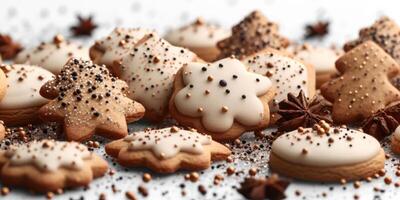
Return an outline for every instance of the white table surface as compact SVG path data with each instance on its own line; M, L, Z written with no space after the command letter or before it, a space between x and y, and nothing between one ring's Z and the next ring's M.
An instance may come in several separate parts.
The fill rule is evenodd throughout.
M279 23L283 34L295 41L300 42L304 33L304 25L319 19L331 21L330 34L323 40L311 41L316 44L327 46L334 44L340 46L349 39L356 37L359 28L371 24L378 16L387 15L396 20L400 23L400 2L395 0L391 1L382 0L378 1L366 0L361 1L329 0L230 0L150 0L134 1L52 0L35 1L31 0L1 0L0 5L0 33L9 33L26 46L33 46L44 40L50 40L57 32L70 37L69 27L76 22L75 15L79 13L85 16L92 13L99 26L92 38L76 39L87 45L92 44L94 39L101 37L109 33L115 26L132 27L146 27L153 28L163 33L169 28L184 24L199 16L228 28L254 9L261 9L267 17ZM234 189L245 176L250 166L257 166L260 170L258 176L264 176L270 174L268 167L268 147L253 151L243 159L237 158L234 164L228 164L224 162L215 163L212 169L203 171L198 182L194 183L184 181L185 171L170 175L157 175L153 173L153 181L144 184L141 178L142 174L149 171L142 169L123 169L108 159L110 166L118 172L112 176L108 175L93 182L87 190L79 189L66 191L63 195L56 196L55 199L98 199L100 193L105 193L108 199L125 199L125 191L135 191L137 199L244 199L241 195ZM368 183L362 181L362 187L355 189L351 183L343 186L338 184L307 183L294 180L286 191L288 199L353 199L353 195L358 195L362 199L400 199L400 191L392 184L387 187L381 178ZM218 187L213 185L214 174L223 174L228 166L234 166L238 172L242 170L246 173L227 177ZM23 190L14 190L8 195L0 199L44 199L44 196L33 195ZM386 169L395 182L400 181L394 174L395 165L399 163L397 156L386 162ZM143 198L137 191L137 185L144 185L149 191L149 197ZM150 125L145 122L130 124L131 130L140 130ZM261 142L255 142L252 134L247 134L242 138L249 146ZM197 188L200 183L207 187L207 195L201 195ZM180 183L185 183L186 197L181 196ZM234 154L245 154L245 148L234 148ZM119 192L113 193L110 185L115 185ZM374 186L384 190L384 192L374 192ZM103 147L95 151L104 156ZM301 196L294 195L296 190L301 191ZM248 160L254 158L254 163ZM323 197L324 192L327 196Z

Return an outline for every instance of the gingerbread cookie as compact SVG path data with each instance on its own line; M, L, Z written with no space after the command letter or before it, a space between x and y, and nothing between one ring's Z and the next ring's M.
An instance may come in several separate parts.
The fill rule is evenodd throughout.
M358 180L372 176L384 168L385 154L378 141L373 137L364 133L346 128L330 128L328 124L322 121L313 128L300 128L294 131L281 135L273 142L269 160L269 164L272 170L286 176L304 180L331 182L338 182L343 179L346 180Z
M40 192L44 192L55 191L59 189L86 186L95 178L103 176L107 172L108 168L107 162L98 156L88 151L87 146L73 142L63 142L47 140L41 141L34 141L12 149L0 153L1 180L4 185L28 188L28 189Z
M400 64L400 28L395 22L395 21L385 16L379 19L373 24L369 27L362 28L359 33L359 38L352 41L347 42L344 46L344 51L349 51L357 46L362 43L368 41L372 41L379 45L383 49L390 55Z
M367 41L348 52L336 61L336 67L341 74L341 76L330 81L321 86L321 92L324 97L333 103L333 119L335 123L347 123L356 122L370 116L390 103L400 99L400 93L390 82L390 78L394 76L399 72L400 68L396 61L388 55L385 51L372 41Z
M54 121L63 123L64 127L64 131L68 140L82 141L89 138L95 133L111 139L118 139L127 136L127 123L135 121L141 118L144 114L144 109L142 105L130 99L126 96L127 90L127 84L123 81L119 80L111 75L107 68L103 65L98 65L94 64L90 61L86 61L79 59L71 59L64 67L56 79L48 82L42 87L40 92L46 97L55 98L39 110L40 117L45 121Z
M178 29L171 30L165 35L165 39L174 45L184 47L189 49L195 53L201 58L206 61L212 61L216 59L220 52L216 45L218 41L222 40L230 36L230 32L220 27L204 22L204 19L199 18L194 22Z
M107 153L108 154L116 158L118 163L127 167L133 167L144 166L160 173L172 173L180 169L191 170L201 170L206 169L211 165L211 161L224 160L232 153L228 148L221 144L212 140L210 136L203 135L193 130L185 130L174 127L155 130L148 130L134 133L122 139L107 144L105 148Z
M270 107L272 112L276 112L278 108L278 103L286 98L289 93L297 94L301 91L309 98L313 97L315 93L315 69L310 65L305 64L291 57L284 53L270 48L267 48L259 52L246 57L241 61L248 67L248 71L263 75L271 79L276 89L276 95Z
M81 45L65 40L62 35L56 35L51 42L46 43L42 43L38 46L34 48L24 50L18 54L15 60L15 63L24 64L29 64L36 65L42 67L46 69L54 74L59 74L62 68L70 58L74 57L77 58L81 58L87 60L89 59L89 50Z
M303 45L295 47L289 50L295 55L295 57L304 62L313 66L315 70L316 76L316 87L318 88L324 83L332 79L337 73L335 66L335 61L344 53L338 49L332 48L318 47L312 46L308 44L303 44Z
M141 41L137 43L132 51L127 56L122 59L120 69L121 69L120 78L128 83L130 92L129 97L143 104L146 109L145 117L153 121L160 121L168 114L168 102L171 96L174 77L178 70L185 64L197 60L197 56L193 53L183 48L173 46L156 34L148 34Z
M15 64L13 65L1 65L1 71L5 72L7 79L7 89L5 97L0 102L0 120L4 121L9 126L15 126L31 124L39 122L38 115L39 108L49 101L39 94L40 87L55 76L52 73L43 68L30 65Z
M132 50L135 44L147 34L153 33L153 31L147 29L137 28L115 28L109 35L101 39L96 41L94 45L90 49L90 56L94 63L99 64L105 64L110 70L114 75L119 76L120 74L119 63L123 57L129 54Z
M400 154L400 126L398 126L392 134L391 139L391 148L394 153L399 154Z
M174 92L170 101L169 108L171 116L177 120L182 125L195 128L200 132L210 135L217 141L233 140L237 138L246 131L259 130L265 128L269 123L270 116L268 103L273 97L275 93L272 82L269 78L255 73L248 72L245 66L239 60L232 58L227 58L209 64L201 63L190 63L184 66L177 74L174 83Z
M276 49L282 49L286 48L289 44L289 40L279 34L279 29L278 25L272 22L267 20L265 16L259 11L254 11L247 16L239 23L232 28L232 35L229 37L217 43L217 45L221 52L219 56L220 59L233 55L240 59L244 57L260 51L268 47Z

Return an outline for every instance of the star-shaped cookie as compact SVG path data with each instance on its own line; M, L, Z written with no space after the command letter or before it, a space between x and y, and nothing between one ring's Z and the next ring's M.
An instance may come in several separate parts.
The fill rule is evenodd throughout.
M123 81L119 80L111 75L107 68L103 65L96 65L91 62L78 59L71 59L64 67L60 74L53 80L46 83L41 89L40 93L47 98L54 99L40 109L39 114L42 119L46 121L56 121L64 124L64 131L68 140L82 141L89 138L95 133L108 138L116 139L121 138L127 135L127 123L135 121L141 118L144 114L144 109L142 105L130 99L126 96L127 92L127 84Z
M211 165L211 161L222 160L226 159L231 153L229 149L223 145L212 140L210 136L203 135L193 130L184 130L177 127L172 127L156 130L148 130L134 133L122 139L114 141L106 145L105 149L108 154L116 158L118 163L127 167L133 167L144 166L160 173L172 173L180 169L193 170L201 170L206 169Z
M390 103L400 99L400 93L390 82L390 78L394 76L399 72L400 68L394 59L375 43L371 41L367 41L351 50L341 57L336 62L336 67L342 75L322 85L321 92L324 97L333 103L333 119L335 123L352 123L367 118Z
M173 95L170 101L170 114L174 118L182 125L195 128L200 132L211 135L216 141L237 139L244 131L256 130L264 128L268 125L270 116L268 103L273 97L275 93L271 80L265 76L254 73L248 72L245 66L239 60L232 58L227 58L211 63L189 63L180 70L175 78Z

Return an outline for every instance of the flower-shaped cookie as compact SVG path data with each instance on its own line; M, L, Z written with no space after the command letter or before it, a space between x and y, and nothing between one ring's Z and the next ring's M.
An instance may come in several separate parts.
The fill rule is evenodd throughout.
M131 167L144 166L160 173L172 173L180 169L193 170L198 170L207 169L210 165L212 161L226 159L231 153L229 149L223 145L212 140L210 136L203 135L192 130L185 130L174 127L155 130L148 130L134 133L122 139L110 143L105 146L107 154L117 158L117 162L124 166Z
M141 41L136 44L134 49L128 55L123 58L120 67L121 73L120 78L128 83L130 92L129 97L143 104L146 109L145 117L151 120L156 121L162 120L167 115L168 107L168 102L171 96L174 77L178 70L185 64L197 60L197 56L188 50L183 48L173 46L156 34L147 34Z
M394 59L375 43L371 41L367 41L348 52L336 61L336 67L342 75L328 82L321 86L321 92L324 97L333 103L332 117L335 123L350 123L365 119L392 102L400 99L400 92L390 82L390 78L398 74L400 68Z
M85 186L89 184L93 178L103 176L106 172L108 168L108 163L98 156L89 152L86 146L73 142L63 142L47 140L35 141L11 149L7 151L0 152L1 180L3 184L13 186L24 187L41 192L55 191L59 189L74 187Z
M270 117L268 103L273 97L275 92L272 88L272 83L270 79L264 76L254 73L248 72L245 66L239 60L232 58L227 58L210 64L198 63L190 63L183 67L178 73L175 79L173 96L170 101L170 114L181 124L188 127L192 127L202 132L210 135L216 140L231 140L237 138L245 131L262 129L268 125Z
M64 67L60 74L57 78L45 84L41 89L40 93L47 98L55 98L39 110L40 117L46 121L56 121L64 124L64 130L68 140L82 141L91 137L94 133L102 135L108 138L118 139L127 135L127 122L135 121L141 118L144 114L144 109L142 105L126 97L127 89L126 83L112 76L104 65L95 65L90 61L86 61L75 59L71 59Z

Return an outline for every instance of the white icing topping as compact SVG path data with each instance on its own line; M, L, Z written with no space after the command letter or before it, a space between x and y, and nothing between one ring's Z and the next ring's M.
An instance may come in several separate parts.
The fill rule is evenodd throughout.
M222 132L228 130L232 125L235 120L244 125L249 126L255 126L259 124L263 118L264 114L264 106L258 97L263 95L271 88L272 84L268 78L254 73L247 72L245 67L239 60L231 58L226 58L211 64L191 63L184 67L182 75L185 87L178 92L174 100L177 110L182 114L193 117L201 117L203 126L209 131Z
M285 160L294 163L309 166L328 167L348 165L365 162L376 156L380 152L381 147L378 141L373 137L367 134L354 130L343 128L330 128L327 134L318 135L317 131L308 128L301 132L297 130L282 135L275 140L272 145L272 152L276 155Z
M398 126L393 133L393 136L395 139L400 141L400 126Z
M15 64L10 66L3 66L3 70L6 72L7 82L8 83L5 97L0 101L0 109L17 109L28 108L42 105L48 102L48 100L42 97L39 93L39 91L42 85L53 78L54 75L50 72L42 68L36 66L24 65Z
M86 146L75 142L66 142L47 140L41 141L35 141L18 147L12 150L8 151L6 155L10 158L10 165L27 165L32 164L41 170L48 171L54 171L63 167L77 170L81 169L84 165L84 160L89 159L91 155Z
M230 36L230 32L217 26L211 25L198 20L198 21L183 27L179 29L171 30L166 34L165 39L171 43L178 46L182 46L190 48L191 47L200 47L198 48L207 47L215 47L217 42Z
M36 47L31 49L27 49L19 53L16 58L14 62L22 64L24 63L28 64L37 65L46 69L55 74L58 74L69 59L73 57L77 58L81 58L86 60L90 60L89 55L89 50L81 45L60 39L60 41L56 42L55 41L47 43L43 43Z
M173 46L158 36L159 35L152 34L147 40L142 43L137 45L133 51L122 60L122 68L121 79L128 83L130 91L129 97L143 104L147 110L151 110L156 112L160 115L164 115L168 106L168 102L172 92L172 85L176 72L185 64L192 61L196 58L196 55L185 49Z
M130 53L135 44L147 34L154 32L148 29L136 28L115 28L108 36L100 40L96 41L96 47L100 48L104 53L102 57L98 61L98 63L103 64L112 64L115 60L120 60L126 55Z
M242 62L249 67L249 71L253 72L269 77L272 81L277 90L277 93L274 99L273 103L275 105L286 98L288 93L297 94L302 90L308 98L310 95L308 84L308 71L306 65L291 58L271 51L263 51L256 54L245 58ZM274 106L270 110L275 110Z
M152 130L146 131L136 132L124 138L124 141L129 142L128 150L134 151L137 150L151 150L157 157L166 159L174 156L180 152L185 152L193 154L202 154L204 151L204 145L210 145L212 141L211 137L196 132L179 129L175 127L170 128L166 128L157 130Z
M314 47L309 45L304 45L292 51L296 57L303 61L310 64L314 66L316 70L316 72L323 72L336 71L335 65L335 61L337 60L341 53L338 51L331 48L318 47Z

